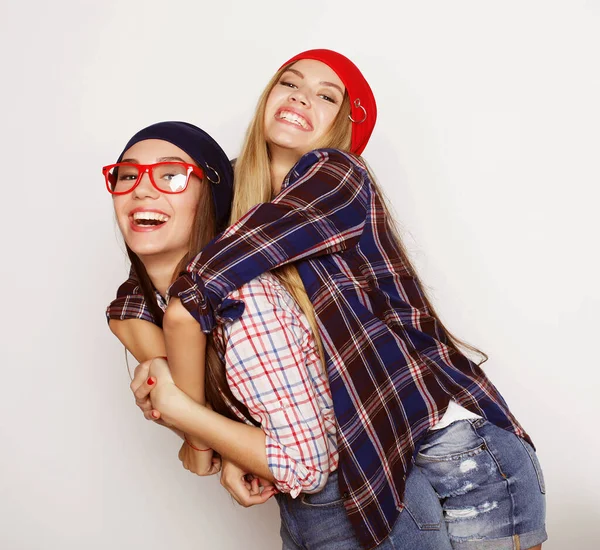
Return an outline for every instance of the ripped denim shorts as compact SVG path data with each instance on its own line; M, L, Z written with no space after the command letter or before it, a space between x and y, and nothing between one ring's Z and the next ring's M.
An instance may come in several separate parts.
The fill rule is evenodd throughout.
M547 539L545 528L545 488L543 475L535 451L528 443L514 434L496 426L482 418L457 421L442 429L430 431L424 440L415 459L415 464L431 483L441 502L446 525L453 549L458 550L519 550L534 547Z

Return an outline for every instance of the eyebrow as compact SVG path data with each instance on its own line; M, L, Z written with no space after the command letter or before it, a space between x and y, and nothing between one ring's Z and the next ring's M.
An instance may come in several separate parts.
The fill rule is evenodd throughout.
M158 162L166 162L173 161L186 163L188 162L179 157L175 156L172 156L168 157L162 157L157 159Z
M338 90L343 97L344 93L344 92L340 86L334 83L326 81L321 81L320 84L325 86L332 87ZM291 72L304 79L304 75L299 71L295 69L291 68L288 68L286 72L288 71Z
M172 157L161 157L156 160L156 162L170 162L170 161L187 163L188 162L179 157L175 156L170 156ZM129 158L125 159L122 159L121 162L124 163L129 163L140 164L137 159Z

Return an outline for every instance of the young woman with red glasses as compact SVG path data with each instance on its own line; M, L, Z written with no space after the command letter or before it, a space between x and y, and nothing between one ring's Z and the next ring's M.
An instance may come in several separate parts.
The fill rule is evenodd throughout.
M230 491L245 503L251 503L257 487L242 485L240 472L249 471L274 482L283 492L277 496L281 511L284 548L519 548L540 548L545 538L543 477L529 439L492 383L443 325L430 304L394 230L381 194L360 156L372 132L376 116L375 98L361 73L347 58L328 50L312 50L290 59L277 73L264 91L236 167L236 194L232 215L233 225L205 248L170 289L174 307L192 314L178 317L182 326L197 321L206 333L243 322L248 299L238 289L270 269L293 291L313 329L317 348L326 365L336 423L336 460L330 461L328 482L319 494L293 499L287 493L284 481L258 461L255 469L238 468L234 476L223 476ZM143 382L149 366L141 367L132 387L143 406L156 409L167 422L197 436L216 450L227 447L230 436L212 412L188 399L174 385L165 362L157 359L150 365L151 384ZM284 416L289 403L272 388L271 405ZM250 362L261 355L261 350L246 350L237 360ZM264 441L247 439L248 448L264 451ZM294 377L277 387L296 385Z
M131 277L120 289L114 305L123 308L123 312L139 318L125 323L111 322L111 328L139 361L170 354L173 375L179 387L199 403L205 403L204 374L205 343L193 338L197 331L190 327L170 332L172 310L165 314L167 289L195 254L209 242L225 224L230 212L233 184L233 173L229 160L221 148L206 132L188 123L171 121L155 124L141 130L130 139L116 163L103 168L107 190L111 193L117 222L124 239L132 267ZM213 459L211 452L196 453L188 443L181 446L180 457L186 468L206 473L216 473L219 461ZM197 449L206 447L199 439L189 435L186 440ZM197 363L196 369L187 369L187 362L191 359ZM169 337L165 343L162 326ZM139 316L140 307L148 308Z

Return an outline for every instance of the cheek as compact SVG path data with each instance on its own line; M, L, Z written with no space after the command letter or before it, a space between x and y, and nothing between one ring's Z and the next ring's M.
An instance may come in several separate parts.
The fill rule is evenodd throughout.
M329 112L325 113L324 117L324 121L323 127L324 125L325 132L328 132L332 127L336 119L339 109L334 111L333 109L330 109Z
M113 205L116 219L120 229L123 231L124 226L128 221L128 217L126 211L126 198L118 196L118 197L113 198Z
M171 207L176 215L177 225L183 229L189 230L192 226L195 219L199 197L199 191L196 189L188 189L184 194L175 196L171 200Z
M265 119L267 119L269 115L272 116L278 106L283 101L286 96L286 89L282 89L276 86L270 93L265 104Z

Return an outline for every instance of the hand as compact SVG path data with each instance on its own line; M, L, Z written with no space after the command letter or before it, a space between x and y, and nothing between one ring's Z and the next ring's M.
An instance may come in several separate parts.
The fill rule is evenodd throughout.
M221 458L210 449L207 451L196 451L184 441L178 455L185 469L200 476L207 476L217 474L221 469Z
M139 364L134 371L134 376L130 384L130 388L134 395L136 404L140 409L147 420L156 420L152 415L152 404L149 395L151 387L146 384L149 377L150 366L152 359Z
M153 408L153 413L159 413L158 416L152 414L153 418L166 418L168 409L172 411L181 400L188 397L176 386L165 358L157 357L150 362L149 371L149 377L146 383L149 386L151 403ZM143 396L143 390L139 393Z
M183 438L182 433L175 429L166 421L160 411L164 409L168 404L174 405L174 401L183 394L175 385L166 361L163 357L143 362L136 367L130 387L134 394L136 403L148 420L152 420L159 424L170 428Z
M259 504L263 504L278 492L274 485L267 481L247 473L230 461L223 458L221 472L221 484L241 506L248 507Z

